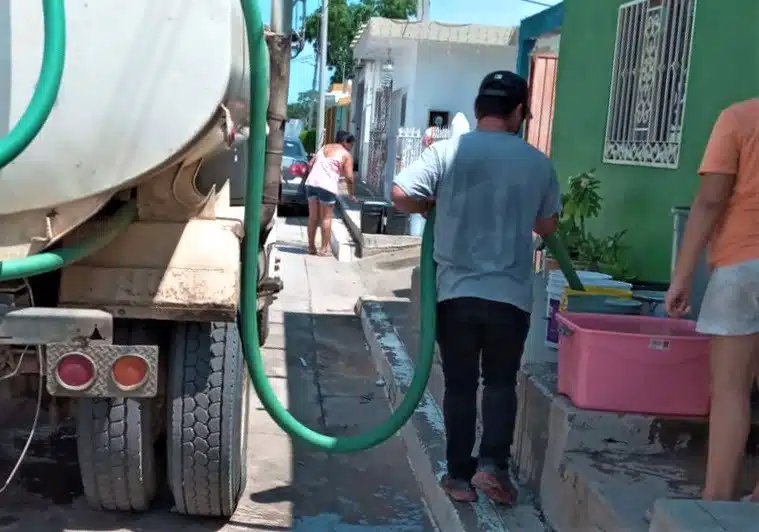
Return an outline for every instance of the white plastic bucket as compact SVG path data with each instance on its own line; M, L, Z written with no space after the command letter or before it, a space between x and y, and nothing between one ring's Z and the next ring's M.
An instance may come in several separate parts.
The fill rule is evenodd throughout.
M554 349L558 348L558 322L556 315L560 308L562 298L565 290L569 286L566 278L561 271L556 270L550 273L547 289L546 306L546 322L545 345ZM582 271L577 271L578 276L585 287L590 287L607 288L625 290L631 290L632 284L614 280L610 275L598 272Z

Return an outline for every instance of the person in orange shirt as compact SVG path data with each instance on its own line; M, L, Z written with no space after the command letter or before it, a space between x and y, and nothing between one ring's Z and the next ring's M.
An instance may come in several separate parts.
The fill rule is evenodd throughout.
M706 479L702 497L708 500L732 500L736 498L737 481L750 428L750 394L753 381L759 375L759 97L727 107L721 114L715 124L704 154L700 170L701 182L691 208L674 274L665 302L668 314L682 318L690 309L690 285L700 254L708 246L711 273L697 321L697 330L711 336L711 404L709 424L709 443ZM759 503L759 483L750 499Z

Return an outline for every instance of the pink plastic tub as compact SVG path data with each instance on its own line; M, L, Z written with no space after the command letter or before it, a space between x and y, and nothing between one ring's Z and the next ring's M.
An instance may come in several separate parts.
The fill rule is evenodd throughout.
M560 313L559 318L559 393L567 395L576 406L587 409L653 414L695 416L708 415L710 394L709 338L695 331L695 323L691 321L653 317L580 313Z

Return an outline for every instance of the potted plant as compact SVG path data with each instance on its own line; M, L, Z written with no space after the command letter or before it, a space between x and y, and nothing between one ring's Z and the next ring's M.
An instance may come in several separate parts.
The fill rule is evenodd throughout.
M587 270L597 271L611 275L614 279L625 280L630 277L629 264L627 257L627 247L622 240L628 231L624 230L603 238L599 238L589 233L581 241L577 250L578 258L578 263L583 264Z
M599 192L600 182L596 177L594 169L569 177L567 191L561 195L562 211L560 217L558 231L559 235L567 249L576 269L587 269L588 266L580 255L580 250L583 246L587 234L586 227L586 222L599 214L601 208L602 200ZM558 265L553 257L549 255L546 261L546 270L558 269Z
M600 271L611 275L616 279L624 279L629 277L629 264L627 258L627 247L622 243L627 230L621 231L603 238L592 235L587 228L587 222L600 214L603 200L600 194L600 180L595 176L595 171L591 170L569 177L567 190L562 196L562 211L559 222L559 235L567 248L576 270ZM559 267L549 255L546 268L550 270Z

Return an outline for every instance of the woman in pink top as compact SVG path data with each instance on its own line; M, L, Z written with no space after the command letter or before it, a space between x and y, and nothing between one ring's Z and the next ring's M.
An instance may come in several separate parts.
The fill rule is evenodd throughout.
M317 152L309 163L310 171L305 183L309 209L308 230L308 250L310 254L316 254L323 256L329 255L329 247L333 210L336 202L340 177L344 176L347 182L350 195L354 196L353 160L351 152L355 137L346 131L339 131L336 136L336 142L326 145ZM321 245L318 251L315 244L316 232L321 226Z

